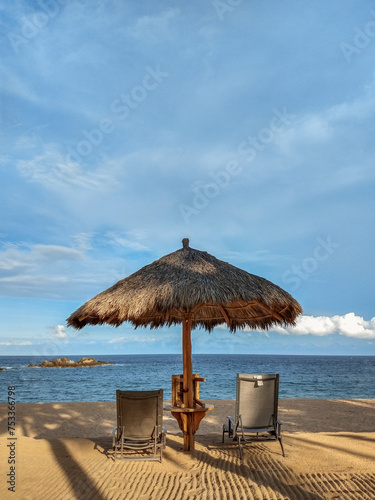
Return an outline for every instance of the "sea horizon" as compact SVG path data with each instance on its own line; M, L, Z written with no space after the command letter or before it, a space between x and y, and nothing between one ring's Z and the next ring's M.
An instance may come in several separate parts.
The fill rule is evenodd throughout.
M93 357L98 360L111 361L116 364L90 367L63 368L30 368L29 364L40 364L45 360L55 359L64 355L45 356L0 356L0 366L4 369L0 373L3 389L0 394L0 402L7 402L6 386L16 386L17 402L64 402L115 401L116 389L127 390L136 390L163 389L165 400L171 400L171 375L183 373L182 354L145 354L107 355L65 355L69 359L77 361L83 357ZM279 398L359 399L375 399L375 356L318 355L204 354L193 354L193 371L207 380L200 384L200 399L234 399L236 395L236 373L262 374L278 373L280 377Z
M308 357L362 357L375 358L375 355L359 354L352 354L348 353L340 354L305 354L293 353L289 354L281 353L254 353L250 354L234 353L215 353L209 352L205 353L201 352L191 355L195 356L271 356ZM99 357L124 356L171 356L169 355L178 356L182 356L181 352L169 352L167 353L159 353L155 354L149 353L133 353L129 354L125 353L107 354L89 354L85 353L81 354L69 354L64 353L56 354L43 358L50 360L64 357L81 358L83 357L99 359ZM36 358L42 358L42 355L8 354L10 355L0 355L0 363L3 358L15 357Z

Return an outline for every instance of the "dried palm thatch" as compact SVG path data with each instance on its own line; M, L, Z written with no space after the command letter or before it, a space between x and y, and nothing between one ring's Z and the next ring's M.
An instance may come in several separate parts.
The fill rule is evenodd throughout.
M216 326L225 322L231 331L245 327L267 329L275 325L283 325L294 324L296 318L302 311L300 304L289 294L278 286L263 278L251 274L222 261L207 253L189 247L189 239L184 239L182 249L167 255L148 265L99 294L79 308L67 320L68 325L79 329L88 324L101 324L106 323L117 326L128 320L135 326L149 326L153 328L181 323L189 316L192 328L202 327L210 331Z

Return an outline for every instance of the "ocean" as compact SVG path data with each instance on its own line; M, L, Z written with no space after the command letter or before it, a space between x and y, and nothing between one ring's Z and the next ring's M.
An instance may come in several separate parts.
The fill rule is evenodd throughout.
M84 356L117 363L115 365L75 368L30 368L28 364L39 364L46 358L31 356L0 356L0 365L4 370L0 372L0 402L7 402L8 386L15 386L16 398L18 403L41 402L68 402L115 401L116 389L127 390L147 390L163 388L165 400L171 400L171 375L182 373L182 355L164 354L166 355L138 355ZM193 356L193 371L206 378L206 382L200 384L200 399L234 399L236 395L236 373L258 374L276 373L280 375L279 398L375 398L375 356L334 356L240 355L200 354ZM76 362L82 356L66 356Z

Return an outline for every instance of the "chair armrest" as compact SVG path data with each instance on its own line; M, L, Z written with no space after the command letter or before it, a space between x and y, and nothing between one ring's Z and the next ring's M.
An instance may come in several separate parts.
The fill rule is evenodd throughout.
M117 427L114 427L112 431L111 435L114 436L116 431L117 431Z
M278 436L281 434L281 428L282 422L278 419L277 418L276 427L276 432Z

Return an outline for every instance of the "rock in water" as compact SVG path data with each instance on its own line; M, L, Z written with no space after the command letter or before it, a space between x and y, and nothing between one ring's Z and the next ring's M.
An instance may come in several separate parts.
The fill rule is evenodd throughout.
M90 358L82 357L80 361L76 362L72 360L69 360L65 357L61 358L57 358L53 360L49 361L47 360L43 361L40 365L30 364L29 363L28 367L57 368L55 367L61 368L74 367L93 366L110 365L114 365L114 362L98 361L94 358Z

